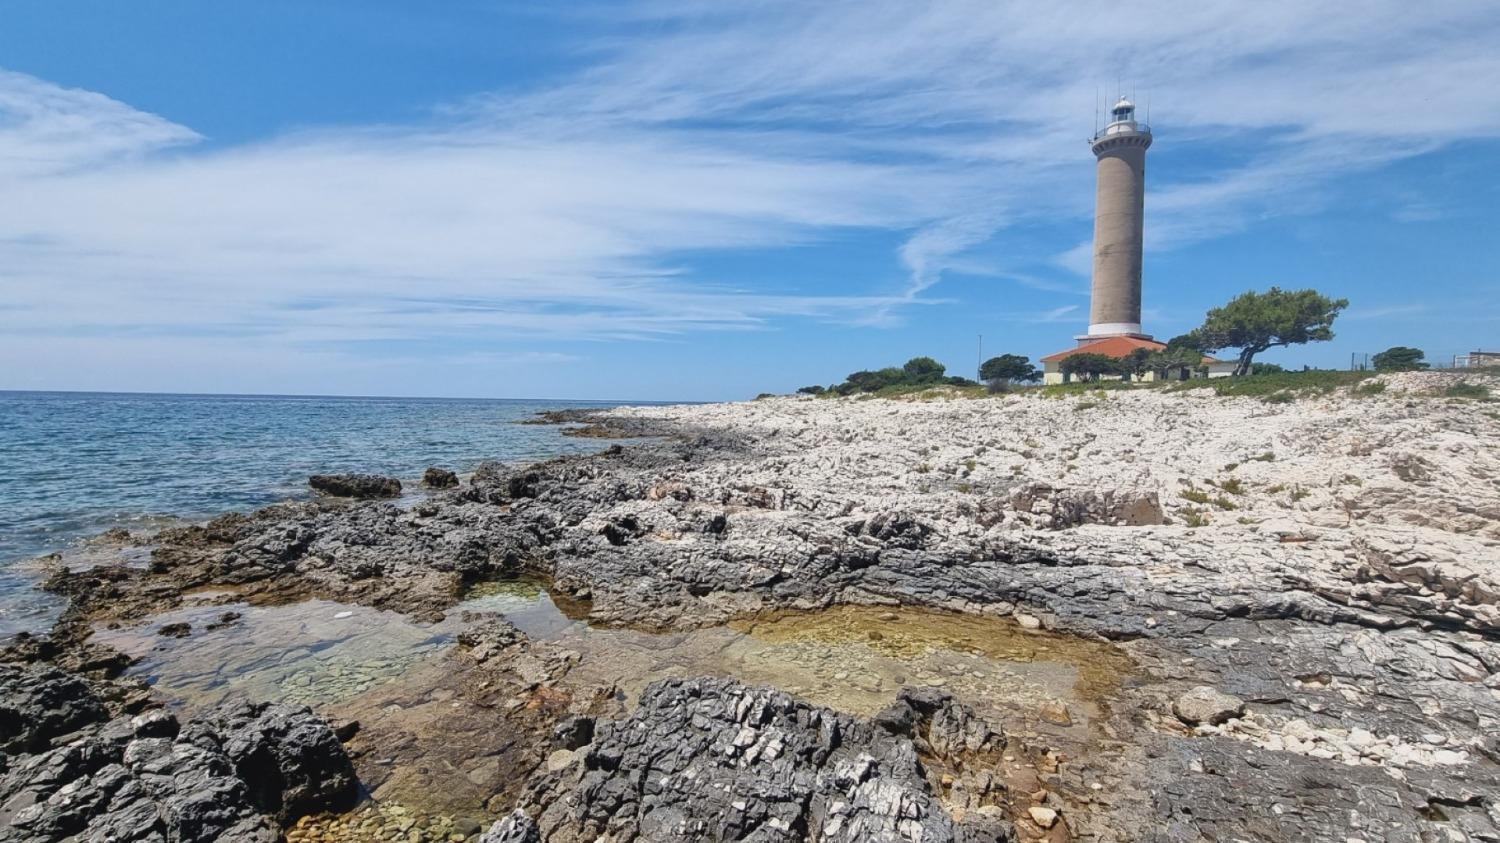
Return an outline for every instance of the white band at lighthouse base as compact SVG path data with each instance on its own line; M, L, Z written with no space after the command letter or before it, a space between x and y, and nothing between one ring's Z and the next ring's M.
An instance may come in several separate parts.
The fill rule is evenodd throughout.
M1141 323L1102 323L1090 324L1088 330L1088 336L1110 336L1126 334L1142 334Z

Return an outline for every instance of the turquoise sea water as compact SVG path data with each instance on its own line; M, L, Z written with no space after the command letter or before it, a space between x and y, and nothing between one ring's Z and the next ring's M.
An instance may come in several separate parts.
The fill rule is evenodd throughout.
M414 489L424 468L436 464L464 472L486 458L521 463L559 454L599 451L605 442L563 437L558 427L516 424L542 410L572 407L602 407L610 404L556 401L0 392L0 638L22 629L45 629L58 605L37 591L25 560L67 547L111 527L148 528L175 518L195 520L307 495L306 478L315 473L358 471L392 475Z

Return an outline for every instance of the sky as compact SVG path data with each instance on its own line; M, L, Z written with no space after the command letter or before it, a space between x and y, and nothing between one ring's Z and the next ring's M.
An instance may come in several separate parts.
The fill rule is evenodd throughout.
M1335 368L1393 345L1420 346L1434 362L1500 342L1500 6L1490 0L1430 4L1317 2L1019 2L948 0L501 2L12 0L0 17L0 389L690 400L734 399L839 381L848 373L928 354L971 376L980 356L1065 350L1087 326L1094 167L1088 144L1098 103L1124 91L1150 110L1144 329L1164 339L1199 325L1206 310L1250 289L1311 287L1350 300L1330 342L1268 353L1267 361Z

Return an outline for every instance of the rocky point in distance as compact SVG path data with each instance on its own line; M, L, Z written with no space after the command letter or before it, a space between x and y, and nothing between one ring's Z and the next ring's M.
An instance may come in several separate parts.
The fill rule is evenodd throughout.
M109 535L96 544L98 565L59 567L47 584L70 602L52 634L15 641L0 664L0 840L449 839L499 841L665 840L1481 840L1499 837L1500 577L1500 414L1482 396L1500 383L1484 374L1402 373L1275 403L1192 388L900 400L778 398L740 404L615 409L587 416L591 433L657 437L529 466L484 465L467 479L431 472L419 501L390 500L382 478L331 478L325 496L148 535ZM855 606L1005 619L1021 640L1086 643L1112 671L1085 700L973 698L959 672L886 689L883 709L857 715L727 675L663 677L631 698L582 652L524 632L505 618L456 608L477 583L524 570L542 576L556 603L598 627L689 631ZM283 704L232 702L179 716L127 669L129 660L95 640L100 630L150 628L165 614L201 604L219 624L245 623L236 614L315 599L399 612L415 622L458 629L419 694L408 677L347 703L359 722ZM109 562L109 548L148 546L146 566ZM355 778L376 800L353 805ZM406 809L385 794L429 803ZM210 633L189 623L184 643Z

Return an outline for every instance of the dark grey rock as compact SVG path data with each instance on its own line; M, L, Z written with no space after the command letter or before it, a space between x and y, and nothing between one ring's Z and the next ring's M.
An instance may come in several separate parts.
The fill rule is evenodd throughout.
M320 810L336 809L351 806L357 794L357 781L350 761L332 728L305 708L281 704L239 702L222 706L191 727L188 739L211 741L217 736L223 752L231 759L240 778L250 786L252 802L259 809L284 821Z
M458 477L453 471L438 467L430 467L425 470L422 481L424 486L432 488L449 488L457 486L459 482Z
M309 813L348 808L355 796L355 778L349 761L330 728L304 708L248 703L223 707L182 727L170 713L157 710L95 723L90 731L60 746L18 755L0 777L0 840L50 843L74 840L167 843L271 843L280 839L279 824Z
M0 751L9 754L37 752L46 749L53 739L107 719L107 712L85 682L63 671L48 666L0 664Z
M731 679L666 680L647 687L636 711L624 721L599 723L581 761L550 775L523 800L536 816L541 838L553 843L593 840L607 833L617 839L703 839L777 841L929 841L1010 840L1010 825L977 816L974 824L955 823L928 781L916 742L870 726L870 722L806 704L773 689L745 687ZM922 696L905 703L926 710L918 729L922 750L948 760L997 751L1004 740L947 696ZM975 786L978 804L994 804L1001 794ZM496 829L514 833L526 824L514 816Z
M496 822L480 838L479 843L542 843L542 837L537 825L524 811L517 809L512 814Z
M400 481L394 478L370 474L335 474L333 475L312 475L309 479L309 486L315 490L331 496L364 499L397 497L401 494L402 488Z

